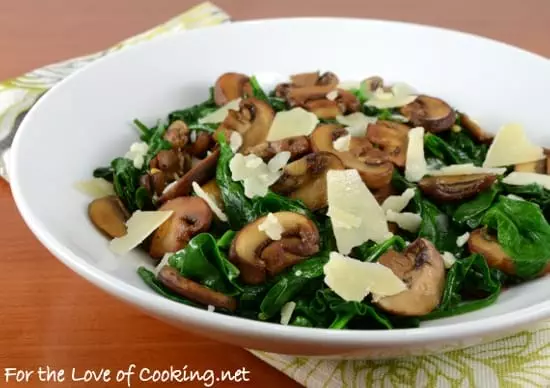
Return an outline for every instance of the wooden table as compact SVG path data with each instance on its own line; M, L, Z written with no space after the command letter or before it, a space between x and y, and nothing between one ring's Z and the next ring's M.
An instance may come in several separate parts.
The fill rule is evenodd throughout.
M163 369L171 366L200 370L233 370L244 367L250 372L251 385L261 387L290 387L298 385L244 350L174 329L123 304L88 283L67 269L46 251L25 226L14 205L8 184L0 182L0 285L0 386L5 385L4 368L35 369L40 366L62 369L127 368L130 364L153 369ZM161 22L197 3L193 0L164 0L156 3L146 0L48 0L0 0L0 80L45 64L95 51ZM294 16L349 16L401 20L447 27L479 34L511 43L550 57L550 3L546 0L526 0L519 2L500 0L463 0L459 1L409 0L364 1L356 0L278 0L270 2L250 0L218 0L217 4L237 20L256 18ZM32 382L21 386L39 386L38 380L30 378ZM204 386L199 382L187 386ZM69 382L54 386L70 386Z

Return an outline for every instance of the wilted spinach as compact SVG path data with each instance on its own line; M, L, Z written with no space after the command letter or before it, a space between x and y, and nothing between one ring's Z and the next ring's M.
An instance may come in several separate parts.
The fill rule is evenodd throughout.
M541 210L536 204L526 201L520 201L500 196L497 203L489 209L480 222L496 232L498 241L502 248L513 260L517 277L525 279L533 278L538 275L550 260L550 226L544 217Z
M117 195L122 201L128 211L132 212L140 208L136 200L136 195L139 185L140 170L134 167L133 161L120 157L114 159L111 163L111 168L113 172L113 182L114 190Z
M188 125L197 124L198 120L203 117L212 112L218 109L214 101L213 92L213 88L210 88L210 97L208 100L185 109L173 111L168 116L169 124L177 120L182 120Z
M353 254L357 259L368 262L375 262L387 251L392 248L400 252L406 248L406 242L402 237L398 236L393 236L385 241L381 243L375 244L370 241L368 241L357 247L353 249Z
M463 203L454 211L453 218L454 221L460 224L465 225L472 229L477 228L480 224L483 217L492 205L498 195L501 191L500 185L494 184L487 190L479 194L473 199Z
M486 145L478 145L463 131L457 133L452 131L444 138L431 133L427 133L424 138L424 146L428 157L433 157L438 159L443 163L448 165L455 164L460 164L471 163L480 167L483 162L488 149Z

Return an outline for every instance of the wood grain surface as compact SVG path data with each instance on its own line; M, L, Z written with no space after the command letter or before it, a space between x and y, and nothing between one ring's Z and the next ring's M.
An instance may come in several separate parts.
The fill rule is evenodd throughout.
M172 328L125 305L86 282L61 264L41 246L24 224L14 205L8 184L2 181L0 188L0 386L6 385L5 368L17 368L36 371L39 366L81 373L87 369L126 369L133 363L138 368L163 369L172 367L201 371L212 369L216 371L246 369L250 380L246 385L258 387L292 387L298 385L283 374L260 361L243 349L219 343ZM145 0L47 0L0 0L0 79L11 77L39 66L102 49L116 42L160 23L198 3L192 0L165 0L156 2ZM509 1L505 0L463 0L459 1L409 0L364 1L356 0L278 0L269 2L252 0L217 0L217 4L236 20L292 16L348 16L400 20L446 27L483 35L510 43L546 56L550 56L550 2L546 0ZM64 383L40 383L35 375L26 383L7 383L7 386L35 387L42 386L127 386L123 383L118 384L70 383L68 376ZM201 387L203 382L179 384ZM236 386L234 382L214 386ZM141 385L133 380L132 387Z

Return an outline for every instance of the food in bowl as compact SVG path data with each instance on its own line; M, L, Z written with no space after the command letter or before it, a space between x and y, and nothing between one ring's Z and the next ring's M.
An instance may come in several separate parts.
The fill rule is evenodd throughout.
M404 83L387 84L381 77L370 77L360 82L342 82L334 72L296 74L267 94L254 76L229 72L218 77L207 101L172 113L152 127L134 120L141 137L124 156L115 158L108 167L96 168L93 180L79 185L97 197L88 206L89 220L109 238L112 251L122 255L137 247L147 252L154 267L139 266L138 275L156 292L171 300L221 313L296 326L341 329L392 329L418 326L421 321L467 313L495 303L503 288L544 275L550 260L550 226L547 220L550 198L550 169L544 148L531 143L519 124L504 125L494 137L485 132L476 121L438 97L420 94Z

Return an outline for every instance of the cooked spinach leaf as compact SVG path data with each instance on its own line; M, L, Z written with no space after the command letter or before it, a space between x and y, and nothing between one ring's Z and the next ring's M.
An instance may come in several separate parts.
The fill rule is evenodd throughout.
M360 260L370 262L375 262L388 250L392 248L398 251L403 251L406 247L406 242L402 237L398 236L393 236L382 243L376 244L370 241L368 241L357 247L353 249L352 253L354 257Z
M133 161L120 157L114 159L111 163L111 168L113 172L113 184L114 190L117 195L122 201L129 212L133 212L139 208L136 198L136 193L139 186L139 181L140 171L134 167Z
M504 196L500 196L497 203L487 211L481 222L496 232L498 241L502 248L513 260L517 277L525 279L533 278L538 275L550 260L550 226L544 217L541 210L536 204L526 201L521 201L510 199Z
M185 109L173 111L168 116L169 124L177 120L182 120L188 125L196 124L199 119L214 111L218 109L214 101L213 94L213 88L210 88L210 97L208 100Z
M460 204L453 214L453 220L458 223L467 226L472 229L477 228L480 224L483 217L487 211L491 207L497 196L501 191L500 185L494 184L487 190L479 194L472 200Z

